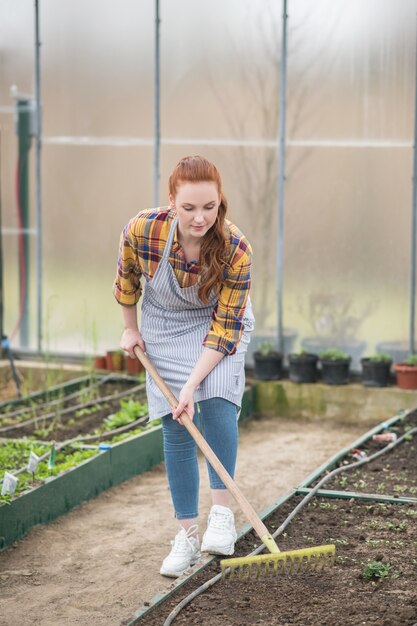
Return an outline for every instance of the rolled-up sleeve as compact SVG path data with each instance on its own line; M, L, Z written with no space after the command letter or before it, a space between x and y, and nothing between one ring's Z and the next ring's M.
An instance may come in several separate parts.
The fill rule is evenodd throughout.
M252 250L247 241L237 247L233 259L228 268L226 280L220 291L218 302L213 311L210 329L203 343L205 347L214 349L228 355L234 354L241 337L244 327L243 318L251 284Z
M120 238L119 251L117 266L117 272L113 287L113 293L117 301L123 305L135 305L139 300L142 291L140 281L142 273L140 267L138 256L138 243L133 230L134 226L135 220L131 220L126 226L123 231Z

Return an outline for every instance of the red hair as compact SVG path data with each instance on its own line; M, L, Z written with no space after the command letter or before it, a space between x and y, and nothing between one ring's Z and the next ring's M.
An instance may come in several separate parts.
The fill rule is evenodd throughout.
M218 293L224 282L224 272L229 244L225 228L225 219L227 211L227 201L222 191L222 184L220 175L213 163L200 156L188 156L181 159L174 169L169 179L169 191L172 196L176 196L178 186L183 183L214 182L217 186L219 194L221 199L216 220L214 224L204 236L200 247L200 262L202 270L198 292L198 296L202 302L207 303L212 288Z

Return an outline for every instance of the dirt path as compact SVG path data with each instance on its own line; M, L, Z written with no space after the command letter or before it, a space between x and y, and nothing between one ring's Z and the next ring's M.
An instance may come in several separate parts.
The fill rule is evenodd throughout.
M169 550L169 542L176 530L164 468L162 464L152 471L133 478L101 495L48 525L36 528L14 546L0 553L0 626L31 626L38 623L44 626L100 626L119 625L155 594L167 591L174 582L159 575L160 562ZM281 495L297 485L313 470L332 455L351 443L363 432L362 428L322 425L317 422L298 422L277 418L251 421L241 427L237 480L247 497L259 512ZM201 460L201 532L209 507L209 490L205 467ZM235 506L237 528L246 522Z

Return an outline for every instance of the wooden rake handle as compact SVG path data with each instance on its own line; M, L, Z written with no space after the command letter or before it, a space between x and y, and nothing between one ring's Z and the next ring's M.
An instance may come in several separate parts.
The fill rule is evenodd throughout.
M198 429L185 411L183 411L180 417L182 423L193 438L205 457L231 493L262 541L266 536L270 536L268 530L252 506L245 497L206 441ZM147 356L139 346L134 346L134 352L135 354L171 406L178 407L178 401L161 377L155 367Z

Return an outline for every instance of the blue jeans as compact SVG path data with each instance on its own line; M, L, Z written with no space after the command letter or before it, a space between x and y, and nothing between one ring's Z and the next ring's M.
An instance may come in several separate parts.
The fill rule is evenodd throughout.
M172 419L172 414L167 414L162 419L165 462L176 519L182 519L198 517L199 473L197 458L197 446L187 429L177 421ZM233 479L236 463L238 440L238 428L237 424L238 410L236 405L222 398L213 398L199 402L195 406L194 422L201 431L207 442ZM207 461L210 485L211 489L226 489L224 484Z

